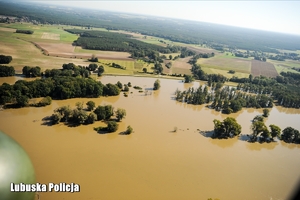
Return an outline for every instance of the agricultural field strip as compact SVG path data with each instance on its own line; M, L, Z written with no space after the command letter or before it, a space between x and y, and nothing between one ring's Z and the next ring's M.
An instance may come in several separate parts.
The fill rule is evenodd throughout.
M252 60L251 63L251 74L254 76L258 76L262 75L268 77L274 77L278 76L278 74L273 64L268 62L259 61L255 60Z
M250 74L251 68L251 61L246 59L238 58L224 58L220 56L216 55L217 56L206 59L202 58L198 59L197 64L200 64L200 66L205 67L213 68L221 70L227 70L225 71L233 70L237 72L247 73Z

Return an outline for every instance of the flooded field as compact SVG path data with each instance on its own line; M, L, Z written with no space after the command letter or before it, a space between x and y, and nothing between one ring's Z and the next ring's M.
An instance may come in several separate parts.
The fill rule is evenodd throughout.
M173 98L173 93L177 88L181 90L193 86L198 86L200 83L185 84L178 80L171 80L161 79L161 90L152 92L154 78L124 77L105 76L100 79L104 83L115 83L119 81L124 84L130 82L133 86L137 85L148 91L148 96L130 87L130 96L104 97L93 99L82 98L59 101L53 101L51 106L40 108L32 108L12 109L0 111L0 129L14 138L25 148L32 160L36 171L37 182L46 184L50 182L57 183L64 182L68 183L72 182L80 185L80 193L64 193L50 192L40 193L40 200L67 199L65 200L128 199L173 199L171 200L217 198L221 200L244 199L287 199L300 179L300 145L288 144L281 142L261 144L243 141L243 137L225 140L215 140L201 135L198 130L209 131L213 130L213 119L223 120L228 116L202 106L189 105L177 102ZM107 134L98 134L92 129L103 124L102 122L76 127L69 127L63 124L48 126L42 119L52 114L54 109L59 106L68 105L75 107L75 102L85 102L90 100L95 101L96 105L113 104L114 108L125 108L128 116L120 123L118 132ZM300 130L300 110L274 107L265 123L278 125L282 129L289 126ZM229 115L236 118L241 125L243 135L250 133L251 119L258 114L262 114L262 110L245 109L237 113ZM129 124L135 131L130 135L119 135ZM175 126L179 128L177 132L173 132Z

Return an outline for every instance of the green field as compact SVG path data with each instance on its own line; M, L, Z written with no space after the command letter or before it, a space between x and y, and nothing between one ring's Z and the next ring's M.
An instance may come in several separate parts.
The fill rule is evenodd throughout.
M153 72L153 70L154 64L152 63L148 63L141 60L136 60L134 63L134 67L135 71L137 71L142 72L144 67L145 68L147 69L147 72Z
M298 61L288 60L284 61L280 61L270 60L269 58L268 62L273 63L279 75L282 72L287 72L300 73L300 72L297 71L292 69L293 67L298 68L300 68L300 62Z
M129 61L117 60L113 60L99 59L99 61L98 65L103 65L105 70L104 74L114 74L129 75L133 75L134 73L134 61ZM122 67L126 67L126 70L116 68L112 67L112 63L118 64L122 66Z
M68 63L72 62L76 64L85 66L89 64L89 63L82 61L84 60L76 59L64 58L47 56L42 54L41 50L36 47L30 41L46 41L49 43L54 43L58 41L54 40L49 40L38 38L42 35L42 31L38 29L31 35L17 33L6 31L1 30L1 28L5 28L9 27L12 28L29 29L37 25L23 24L0 24L0 41L1 46L0 50L0 54L11 55L13 58L12 62L8 64L14 67L17 73L21 73L22 68L27 65L28 66L39 66L43 69L54 68L60 68L64 63ZM43 31L46 30L49 32L62 32L63 38L65 38L65 43L71 43L66 41L72 39L73 35L65 32L62 30L56 30L56 27L52 26L46 27L48 28L43 27Z
M229 74L227 70L218 69L209 67L202 67L202 70L207 73L210 74L220 74L225 76L229 78L232 78L234 76L241 78L248 78L250 74L250 73L235 72L234 74Z
M70 28L72 26L52 25L35 25L27 23L15 23L11 24L1 24L0 27L5 27L9 28L26 30L30 30L34 31L34 33L29 35L25 34L15 33L13 33L12 37L18 37L27 40L33 40L37 41L46 40L51 40L49 39L42 39L43 34L46 33L54 34L59 35L59 41L62 42L72 42L78 38L79 37L75 35L67 32L62 29L66 28ZM54 43L57 40L53 40Z
M201 67L206 68L211 68L226 71L233 70L237 72L248 74L250 74L251 68L251 61L248 59L232 57L229 55L220 54L213 57L207 59L203 58L198 59L198 62L196 63L200 64Z

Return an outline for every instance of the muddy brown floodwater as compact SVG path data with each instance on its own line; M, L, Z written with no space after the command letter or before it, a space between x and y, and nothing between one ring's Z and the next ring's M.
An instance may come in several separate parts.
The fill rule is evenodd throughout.
M68 183L72 182L80 185L80 193L68 193L48 192L40 193L40 200L64 199L68 200L125 199L173 199L171 200L217 198L222 200L231 199L287 199L297 185L300 177L300 145L288 144L281 142L261 144L257 143L249 143L241 139L215 140L201 135L198 130L211 131L213 127L213 119L223 119L228 117L203 106L188 105L177 102L172 98L175 90L187 88L194 84L184 84L180 81L161 79L161 89L155 92L151 91L155 78L123 77L106 76L100 80L104 83L120 81L124 84L129 82L149 90L152 95L146 95L130 88L133 93L126 97L122 95L115 97L103 97L95 99L86 98L55 101L49 106L41 108L31 108L11 109L0 111L0 129L14 138L24 147L32 159L37 175L37 182L46 184L50 182L57 183L64 182ZM109 134L97 134L92 128L104 123L98 122L92 125L84 125L77 127L69 127L62 124L51 126L43 125L43 118L52 114L56 107L70 104L73 108L76 102L86 102L92 99L97 105L112 104L116 108L125 108L128 116L120 123L119 131ZM273 107L266 122L267 126L273 123L283 128L290 126L300 130L300 110ZM258 114L262 114L262 110L245 109L229 116L235 117L242 126L242 134L250 134L251 119ZM135 131L130 135L118 135L130 124ZM179 128L177 132L173 132L175 126ZM198 86L199 82L193 85Z

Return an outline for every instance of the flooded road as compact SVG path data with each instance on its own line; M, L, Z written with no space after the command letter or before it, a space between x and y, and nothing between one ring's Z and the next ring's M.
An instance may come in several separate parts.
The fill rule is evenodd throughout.
M104 97L93 99L82 98L59 101L53 101L52 105L42 108L32 108L12 109L0 111L0 129L14 138L25 148L32 160L37 174L37 182L44 183L74 182L80 185L80 193L60 193L52 192L40 193L41 200L65 199L71 200L122 199L200 199L217 198L223 200L230 199L286 199L296 186L300 178L300 145L288 144L281 142L263 144L243 142L243 137L225 140L214 140L200 134L198 130L207 131L213 130L213 119L223 120L228 116L207 108L203 105L197 106L176 102L173 98L173 93L177 88L181 90L193 86L193 84L184 84L180 81L160 79L161 87L160 91L151 91L155 78L121 77L105 76L100 79L104 83L115 83L119 81L124 84L130 82L133 86L137 85L149 91L147 96L130 87L130 96ZM50 116L58 106L69 105L74 108L76 102L85 102L90 100L95 101L96 105L112 104L116 108L126 108L127 116L120 124L118 132L107 134L97 134L92 128L103 125L102 121L91 125L84 125L77 127L69 127L62 124L49 126L41 120L45 117ZM278 125L282 129L289 126L300 130L300 110L274 107L265 123ZM237 113L229 115L236 118L242 127L242 134L250 134L251 119L258 114L262 114L262 110L245 109ZM130 135L119 135L128 125L132 126L135 132ZM172 132L176 126L178 132ZM196 87L200 84L194 83Z

